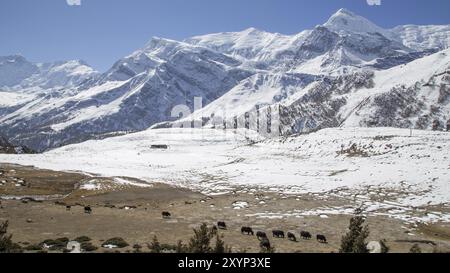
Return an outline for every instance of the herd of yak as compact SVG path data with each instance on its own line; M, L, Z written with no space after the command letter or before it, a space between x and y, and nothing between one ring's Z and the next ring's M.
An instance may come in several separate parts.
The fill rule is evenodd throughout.
M266 232L261 231L257 231L256 234L257 239L260 241L260 247L267 250L271 249L271 245L268 237ZM294 233L290 232L285 233L284 231L280 230L273 230L271 235L275 238L283 238L283 239L287 236L288 240L295 242L298 240ZM241 234L244 234L254 236L255 234L254 230L250 227L245 226L241 228ZM301 239L308 240L312 239L312 234L307 231L301 231L300 233ZM212 228L216 229L226 230L227 226L225 222L220 221ZM327 239L324 235L318 234L316 237L317 241L321 243L327 243ZM171 218L171 213L164 211L166 212L162 212L162 216L165 220ZM89 206L84 207L85 213L90 214L92 213L92 208ZM70 210L70 206L67 206L67 209Z
M257 231L256 236L260 242L260 248L270 249L271 245L266 233L262 231ZM273 230L271 235L275 238L285 238L285 232L281 230ZM240 233L254 236L255 233L251 227L242 227ZM312 234L307 231L301 231L300 234L301 238L305 240L309 240L312 238ZM327 239L324 235L318 234L315 239L321 243L327 243ZM287 238L291 241L296 242L297 238L293 232L287 232ZM218 228L222 229L226 229L226 222L218 222Z
M267 250L271 249L271 245L268 237L266 232L261 231L257 231L256 236L260 243L260 247ZM297 238L294 233L290 232L286 233L281 230L273 230L271 235L275 238L283 238L287 237L290 241L296 242ZM245 226L241 228L241 234L244 234L254 236L255 233L251 227ZM312 239L312 234L307 231L301 231L300 233L301 239L308 240ZM212 228L216 229L227 230L227 226L225 222L220 221ZM326 244L327 242L326 236L319 234L316 237L318 242ZM171 217L171 214L168 212L162 212L162 218L167 219Z

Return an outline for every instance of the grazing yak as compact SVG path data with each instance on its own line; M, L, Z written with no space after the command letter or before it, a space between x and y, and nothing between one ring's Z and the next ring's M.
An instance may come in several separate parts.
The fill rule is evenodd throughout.
M267 239L267 236L265 232L260 231L259 230L256 234L258 240L265 239Z
M301 238L307 240L311 239L312 237L311 233L306 231L301 231Z
M296 236L292 233L290 231L289 233L288 231L287 236L290 241L296 242L297 240Z
M265 239L261 240L260 245L260 247L266 250L270 250L271 249L271 245L270 242L267 238L263 238Z
M85 206L84 208L84 212L87 214L91 214L92 212L92 208L89 206Z
M252 235L253 237L254 233L254 232L252 228L250 227L242 227L241 229L241 233L243 234Z
M170 213L166 211L162 212L162 217L165 219L171 218L171 213Z
M284 231L278 230L274 230L272 231L273 237L280 238L285 238L285 234Z
M325 236L324 235L320 235L320 234L316 236L318 242L323 243L327 243L327 240Z
M219 229L226 230L227 228L227 226L225 222L221 221L220 220L217 224L217 226Z

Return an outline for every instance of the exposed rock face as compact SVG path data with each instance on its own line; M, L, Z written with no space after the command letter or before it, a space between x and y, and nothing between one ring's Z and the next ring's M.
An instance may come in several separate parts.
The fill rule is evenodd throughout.
M5 154L19 154L33 153L35 152L26 147L22 146L15 146L10 143L4 138L0 136L0 153Z

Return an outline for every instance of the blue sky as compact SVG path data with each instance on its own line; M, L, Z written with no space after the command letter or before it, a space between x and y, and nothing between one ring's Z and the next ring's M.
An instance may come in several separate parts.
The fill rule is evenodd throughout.
M450 0L382 0L382 6L369 6L365 0L81 0L81 6L68 6L65 0L0 0L0 55L21 54L33 61L51 61L73 59L83 59L100 71L105 71L118 59L143 46L152 36L156 36L180 40L195 35L226 31L239 31L252 26L266 31L293 34L323 23L339 8L344 7L369 19L383 27L391 27L402 24L450 24Z

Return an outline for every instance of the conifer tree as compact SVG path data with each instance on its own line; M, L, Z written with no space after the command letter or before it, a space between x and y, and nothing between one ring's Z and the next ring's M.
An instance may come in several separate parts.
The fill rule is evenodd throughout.
M194 253L209 253L213 250L210 246L210 244L211 240L216 233L214 230L208 228L206 224L205 223L201 225L199 229L194 229L194 236L190 239L189 246L189 252Z
M364 225L366 219L361 215L361 211L356 211L355 216L351 218L348 233L342 238L341 243L340 253L368 253L367 245L366 240L369 235L369 229L367 225Z
M153 240L149 247L152 253L161 253L161 250L162 252L161 246L156 235L153 238Z
M8 225L9 227L9 222L7 221L0 224L0 253L7 253L20 252L20 246L12 242L12 235L8 235L7 233Z

